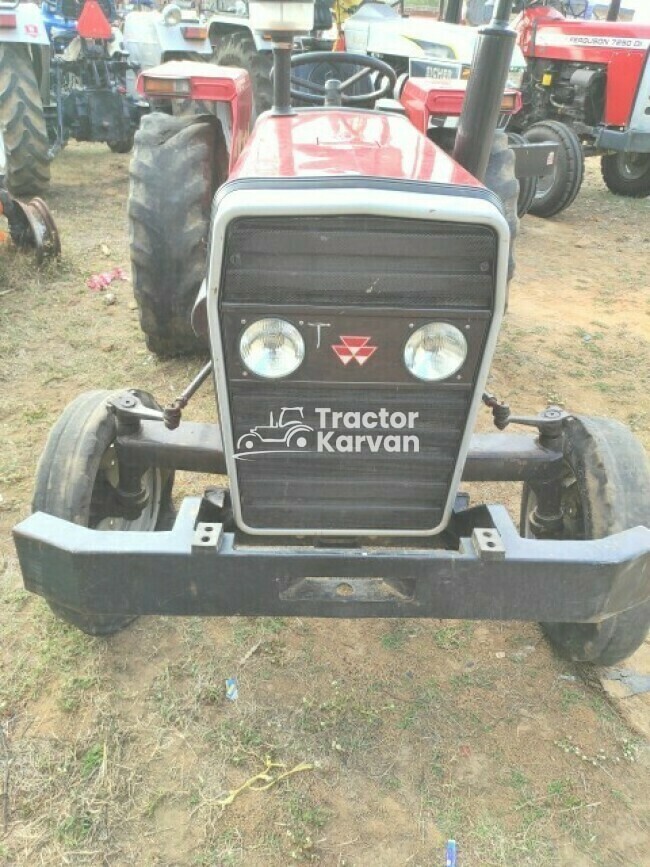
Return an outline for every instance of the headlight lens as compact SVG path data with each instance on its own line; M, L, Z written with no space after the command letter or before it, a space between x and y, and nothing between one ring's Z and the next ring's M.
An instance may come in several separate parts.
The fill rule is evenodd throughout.
M182 17L181 9L175 5L171 4L166 6L162 14L163 23L167 26L175 26L181 23Z
M297 328L287 321L279 318L264 318L253 323L245 329L240 340L240 355L245 366L256 375L266 378L279 378L287 376L295 371L303 361L305 352L304 340Z
M436 381L445 379L457 372L466 360L467 354L467 342L462 332L456 327L448 323L434 322L417 329L409 338L404 349L404 362L410 373L419 379L426 381Z

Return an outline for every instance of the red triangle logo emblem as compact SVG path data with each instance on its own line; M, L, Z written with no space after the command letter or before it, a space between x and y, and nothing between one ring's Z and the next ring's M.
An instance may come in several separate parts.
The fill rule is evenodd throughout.
M357 336L340 336L340 343L332 345L332 349L346 367L353 359L361 366L375 353L378 347L370 345L371 337Z
M110 40L112 35L111 25L104 14L97 0L86 0L82 11L77 23L77 32L82 38L91 39L105 39Z

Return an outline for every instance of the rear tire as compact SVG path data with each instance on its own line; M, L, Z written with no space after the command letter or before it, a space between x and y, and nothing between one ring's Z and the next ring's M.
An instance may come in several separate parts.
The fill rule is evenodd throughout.
M508 279L513 278L515 267L515 243L519 228L518 212L517 208L519 195L519 183L515 175L515 155L509 145L507 136L505 132L497 130L494 135L492 148L485 177L485 185L501 199L511 234L508 273Z
M82 394L66 407L51 431L38 464L32 508L80 525L105 530L129 530L152 531L166 524L172 511L171 494L174 474L151 468L144 473L143 482L150 492L150 500L140 516L132 520L111 516L107 505L111 487L115 482L117 469L112 449L116 434L115 416L107 409L107 399L115 392L91 391ZM48 604L56 616L90 635L105 636L118 632L136 618L128 615L89 615L47 600ZM137 392L140 399L151 408L160 409L149 393Z
M128 153L132 150L134 142L134 137L130 136L129 138L121 141L113 142L107 142L108 146L111 152L118 154L124 154Z
M3 130L7 161L7 183L9 191L18 197L30 197L41 194L46 190L50 179L49 145L42 102L34 71L24 46L0 43L0 126Z
M563 526L556 539L598 539L639 525L650 526L650 468L643 448L626 427L613 420L575 416L566 426L565 453L566 472L563 481ZM561 655L578 662L612 665L631 655L643 642L650 627L650 600L597 623L541 623L543 631ZM525 485L522 498L521 517L522 536L533 537L530 516L537 497L529 485ZM650 575L646 579L650 596Z
M610 191L618 195L635 198L641 198L650 195L650 154L617 153L609 155L604 155L601 159L601 173L604 181Z
M195 336L190 320L192 308L206 272L206 260L212 198L217 186L227 176L227 152L222 130L218 119L201 116L172 117L158 112L144 117L135 138L135 148L130 169L131 180L128 204L131 261L134 293L139 310L141 326L149 349L161 357L202 351L205 344Z
M553 174L538 178L536 192L528 212L539 217L552 217L570 206L578 194L584 178L584 155L581 144L574 131L564 123L553 121L543 121L527 128L524 134L525 139L532 143L538 143L552 141L558 143L559 147L556 156L556 161Z
M246 70L249 75L253 92L254 111L252 121L261 113L270 109L273 103L273 91L271 79L271 72L273 64L272 52L259 52L251 35L244 31L237 31L226 35L219 36L213 54L213 63L223 66L234 67Z

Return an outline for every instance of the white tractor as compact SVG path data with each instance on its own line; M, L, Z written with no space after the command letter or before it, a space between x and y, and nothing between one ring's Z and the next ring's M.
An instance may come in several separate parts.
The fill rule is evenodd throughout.
M403 76L467 80L469 76L479 31L469 27L437 20L429 16L415 14L404 16L394 6L381 2L369 2L365 1L343 24L346 51L372 55L391 65L398 76ZM514 47L507 87L517 89L521 87L526 66L525 60L519 48Z
M272 40L270 35L253 29L249 19L249 8L247 0L215 0L212 15L209 20L209 36L214 49L214 62L218 65L244 69L248 72L253 88L255 115L267 110L272 106L272 85L271 72L273 65ZM294 38L294 46L299 50L330 50L334 40L334 33L327 37L333 26L333 19L330 7L331 0L317 0L314 4L314 25L308 37L300 36Z
M205 20L197 15L192 8L184 8L182 3L168 5L160 12L153 9L134 10L125 16L123 31L123 43L132 64L141 70L145 70L171 60L202 60L210 63L212 56L212 48L208 35L208 26ZM136 76L132 76L129 85L130 92L134 91Z

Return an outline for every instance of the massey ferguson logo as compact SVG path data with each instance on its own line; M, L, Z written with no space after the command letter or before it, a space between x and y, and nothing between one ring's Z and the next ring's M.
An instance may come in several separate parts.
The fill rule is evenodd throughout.
M373 355L378 347L370 345L370 337L356 336L340 336L340 344L333 344L332 349L344 365L348 365L353 359L361 366Z
M419 436L408 432L414 430L419 412L390 411L384 408L374 411L338 411L322 407L315 408L316 426L306 423L303 407L282 407L277 417L271 411L268 424L255 426L237 440L236 458L243 459L248 455L293 452L345 453L419 453ZM359 429L373 431L370 433L358 433Z

